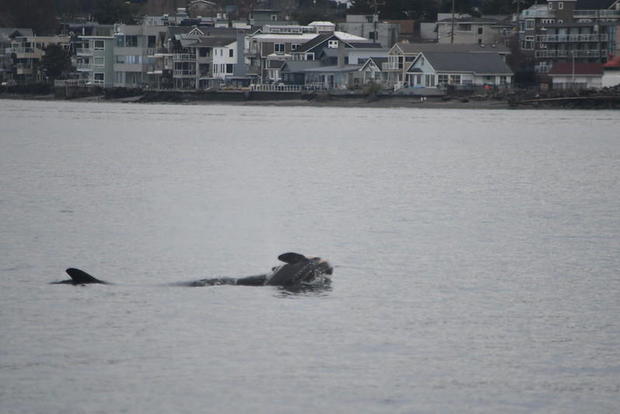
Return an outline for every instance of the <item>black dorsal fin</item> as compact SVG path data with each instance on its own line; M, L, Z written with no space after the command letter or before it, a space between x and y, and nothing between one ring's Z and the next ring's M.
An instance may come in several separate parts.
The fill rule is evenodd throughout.
M288 264L294 264L308 259L304 255L297 253L291 252L286 253L282 254L277 259L281 261Z
M99 280L87 273L79 269L75 268L69 268L65 271L71 278L74 284L84 284L95 283L106 284L106 282Z

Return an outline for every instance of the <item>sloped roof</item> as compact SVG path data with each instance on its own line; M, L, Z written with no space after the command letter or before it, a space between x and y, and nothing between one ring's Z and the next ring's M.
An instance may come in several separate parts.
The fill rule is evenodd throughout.
M33 31L32 29L28 28L0 28L0 40L7 40L13 35L19 36L30 37L34 36Z
M473 17L459 17L461 18L456 18L454 19L455 23L484 23L495 24L500 22L496 19L491 18ZM450 18L446 18L448 19L443 19L437 22L450 22L453 20Z
M360 70L361 70L370 65L371 61L372 62L380 69L378 70L382 70L382 65L388 61L388 57L370 57L361 65Z
M341 41L353 48L362 48L381 47L381 45L372 43L368 39L343 32L335 32L333 33L327 33L321 34L303 44L299 47L298 52L306 52L319 45L333 38Z
M507 47L500 45L461 44L452 44L430 43L397 43L398 47L405 53L412 54L423 52L461 52L459 53L468 52L491 53L509 53L510 51Z
M603 65L596 63L575 63L573 66L573 62L566 62L562 63L557 63L553 65L551 69L548 73L550 76L555 75L570 75L574 73L576 75L592 75L594 76L603 74Z
M308 72L348 72L357 71L363 65L345 65L341 66L335 65L330 66L322 66L314 68L309 68L304 71Z
M335 36L334 35L333 33L326 33L324 34L320 34L312 39L304 43L298 48L297 52L305 52L326 41Z
M602 66L606 69L620 69L620 55L618 56L616 56L611 59L606 63Z
M282 66L281 70L291 73L299 72L303 72L307 69L313 68L321 65L321 61L286 61L285 65Z
M194 46L199 47L220 47L228 45L236 41L238 39L235 37L226 36L228 37L209 37L201 38L199 42Z
M280 69L283 67L286 62L287 61L279 60L267 60L267 68L272 69Z
M452 53L438 52L424 52L423 55L436 71L455 72L470 72L480 74L513 74L512 70L508 67L499 54L487 53L456 52Z

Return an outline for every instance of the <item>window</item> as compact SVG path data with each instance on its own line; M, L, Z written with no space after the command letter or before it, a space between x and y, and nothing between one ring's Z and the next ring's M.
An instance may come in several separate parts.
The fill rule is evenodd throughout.
M562 6L564 6L563 2L559 2L558 4L558 8L559 10L563 10L564 7Z
M439 75L438 76L438 85L444 85L448 83L448 75L445 75L441 74Z
M378 33L376 31L372 31L368 33L368 38L371 40L377 40L378 38Z
M232 58L234 57L234 49L229 49L229 57Z
M458 24L457 29L459 31L471 31L471 24Z
M120 55L116 55L115 60L116 63L123 64L125 63L125 56Z
M426 74L425 77L425 83L427 87L434 87L435 85L435 76L431 74Z
M483 34L483 28L481 27L479 27L477 31L478 34L481 35Z
M138 39L136 35L131 35L129 36L125 36L125 47L137 47L138 45Z
M199 56L202 57L209 57L210 55L211 49L209 48L199 48Z
M279 54L283 54L285 51L285 45L282 43L277 43L275 44L274 45L274 49L275 53Z
M552 2L548 2L548 9L551 10L553 9L553 4Z
M328 48L338 48L338 40L334 40L336 39L332 40L329 40L328 43Z
M94 57L94 64L99 66L103 66L104 64L104 58L102 57L96 57L98 56Z
M233 64L226 64L226 73L228 74L232 74L233 72Z
M460 84L461 82L461 75L450 75L450 78L449 83L452 84Z
M525 29L528 30L533 30L535 27L535 20L533 19L527 19L525 22Z
M155 48L156 46L156 36L148 36L147 39L147 47L150 48Z
M94 43L94 49L97 50L104 50L105 44L103 40L95 40Z
M104 81L104 73L94 73L94 77L95 81Z
M298 50L299 46L299 44L291 44L291 50L294 51Z

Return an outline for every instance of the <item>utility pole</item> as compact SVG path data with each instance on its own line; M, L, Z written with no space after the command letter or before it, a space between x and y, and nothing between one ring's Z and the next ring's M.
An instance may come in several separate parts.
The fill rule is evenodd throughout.
M451 34L450 39L451 39L450 43L453 44L454 42L455 19L455 0L452 0L451 7Z

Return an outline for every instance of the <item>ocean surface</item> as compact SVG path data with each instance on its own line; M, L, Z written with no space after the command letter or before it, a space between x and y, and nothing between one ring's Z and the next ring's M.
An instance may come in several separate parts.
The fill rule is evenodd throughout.
M0 100L0 413L618 413L620 399L620 111L554 111L339 108L200 105L157 105ZM331 289L296 294L274 287L223 286L195 288L169 286L173 282L220 276L242 276L266 272L278 263L277 255L289 251L328 258L335 267ZM78 267L114 285L49 285L65 278L66 267Z

